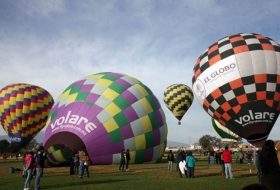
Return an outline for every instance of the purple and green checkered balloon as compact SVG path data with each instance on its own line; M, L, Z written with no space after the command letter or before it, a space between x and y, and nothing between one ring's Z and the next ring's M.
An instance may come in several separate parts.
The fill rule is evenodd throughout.
M139 163L156 161L161 158L166 146L167 136L167 127L164 113L158 100L149 88L136 79L127 75L109 72L93 74L71 84L60 96L53 107L47 121L46 130L44 138L44 145L46 150L54 144L64 144L72 149L80 150L84 146L86 147L92 164L106 164L119 163L120 159L119 156L122 149L129 149L131 157L130 163Z

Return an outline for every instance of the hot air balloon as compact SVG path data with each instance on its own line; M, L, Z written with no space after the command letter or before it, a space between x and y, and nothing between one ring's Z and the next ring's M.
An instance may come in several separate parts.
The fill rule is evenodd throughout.
M29 143L40 131L45 125L47 120L48 115L54 102L52 97L49 92L42 88L34 85L28 84L18 83L16 84L12 84L5 87L0 90L0 118L2 127L11 139L12 142L19 146L23 147Z
M156 161L161 158L166 146L167 136L167 127L164 113L159 102L150 89L138 80L130 76L122 74L110 72L104 72L90 75L71 84L60 96L53 107L49 116L46 127L43 144L47 149L54 144L63 144L72 149L81 150L84 145L93 164L106 164L119 163L120 159L119 156L122 149L129 149L131 157L130 163L139 163Z
M240 137L222 125L213 118L211 120L211 124L213 127L213 128L217 134L218 134L222 141L223 142L229 146L230 147L232 147L232 145L241 139Z
M51 165L56 165L62 163L69 163L70 161L70 157L72 156L72 152L71 148L70 148L63 144L55 144L46 149L46 153L48 160Z
M178 120L178 124L180 125L181 123L180 121L191 105L193 101L193 93L191 89L191 88L186 85L182 84L174 84L170 86L164 91L164 102L168 108Z
M280 70L278 65L280 64L280 48L279 44L270 38L254 33L241 33L224 37L213 44L200 55L194 67L194 75L192 81L193 91L199 103L208 114L231 131L258 147L263 144L267 138L274 124L278 117L280 108L279 104L280 98L280 78L279 74Z

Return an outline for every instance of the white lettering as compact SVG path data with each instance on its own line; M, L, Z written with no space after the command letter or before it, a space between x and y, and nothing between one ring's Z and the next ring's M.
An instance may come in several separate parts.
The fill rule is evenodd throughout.
M90 122L86 124L85 129L88 133L89 133L98 127L94 124L95 123Z
M255 112L254 114L252 110L249 110L249 114L247 115L245 115L241 117L238 118L240 119L235 119L234 121L239 124L244 126L248 124L245 123L258 122L271 122L271 120L273 120L275 116L275 113L263 112ZM261 121L255 121L257 120L263 120ZM270 119L270 121L268 120L266 119Z
M65 118L64 116L63 116L57 119L52 123L50 124L52 129L55 129L53 128L58 127L62 129L67 126L67 128L73 128L73 126L71 125L61 125L63 124L67 124L67 123L75 125L79 125L83 123L85 124L85 130L89 133L93 131L93 130L97 128L97 127L94 123L90 122L88 122L88 119L84 117L81 117L78 115L71 114L71 110L70 112L69 110ZM81 131L82 130L78 127L75 127L75 130Z

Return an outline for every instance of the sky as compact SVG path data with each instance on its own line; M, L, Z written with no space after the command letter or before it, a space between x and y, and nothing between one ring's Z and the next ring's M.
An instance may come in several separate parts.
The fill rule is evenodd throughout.
M176 83L185 84L192 87L193 68L199 56L214 42L228 35L245 32L258 33L271 38L280 43L280 14L279 10L280 1L269 1L255 0L248 1L238 0L234 1L208 0L199 1L195 0L106 0L85 0L81 1L65 0L0 0L0 89L12 83L27 83L39 86L49 91L56 102L61 93L72 83L88 75L103 72L113 72L122 73L136 78L151 89L160 102L166 117L168 129L168 140L189 144L198 142L200 137L207 134L218 137L210 123L211 118L198 103L196 98L178 126L176 119L166 107L163 101L164 90L169 86ZM280 122L279 117L267 139L280 140ZM0 136L7 133L0 127Z

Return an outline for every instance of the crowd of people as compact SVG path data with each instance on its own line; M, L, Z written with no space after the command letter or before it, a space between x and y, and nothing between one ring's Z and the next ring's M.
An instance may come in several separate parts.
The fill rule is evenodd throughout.
M271 140L267 140L262 147L262 149L257 151L256 164L258 180L258 184L251 185L243 188L244 190L253 187L259 187L265 189L279 189L278 181L280 178L280 167L274 142ZM26 179L24 185L24 190L29 190L31 179L35 178L34 190L41 190L40 181L43 175L43 170L45 166L46 154L43 146L40 146L37 152L30 151L23 155L23 171L22 176ZM244 163L242 159L246 158L248 164L252 164L252 152L248 151L244 154L243 150L232 152L230 151L228 145L215 151L210 150L207 154L209 158L209 164L214 164L214 159L216 163L221 165L220 173L223 178L230 179L234 179L232 168L232 157L236 160L236 164ZM171 149L167 155L168 165L168 171L173 171L173 163L176 159L177 164L176 169L182 179L184 174L187 178L194 178L196 158L195 160L192 150L184 151L183 149L179 149L175 156ZM79 152L75 148L70 158L70 175L79 175L79 178L83 178L85 170L89 179L89 173L90 159L84 146ZM129 149L122 149L120 156L120 163L118 171L128 171L129 169L130 154ZM3 158L4 162L7 158L4 154Z
M275 147L274 141L271 140L267 140L262 147L262 149L257 151L256 160L257 175L258 177L258 183L249 185L243 188L242 190L252 189L275 190L279 190L280 168L280 161L278 161L277 154ZM232 168L232 157L236 159L236 164L242 164L245 157L247 159L247 163L251 165L253 157L252 151L248 151L244 154L243 150L232 152L230 151L228 146L225 146L225 148L214 151L212 150L208 151L205 155L207 155L209 164L214 164L213 157L215 158L217 164L221 164L221 169L220 173L223 178L230 179L235 179L233 175ZM179 175L182 179L182 174L185 174L189 178L194 178L195 159L192 155L192 151L184 151L183 149L179 149L178 153L176 154L177 170L179 173ZM171 149L167 155L168 165L168 171L173 171L173 164L175 157Z

